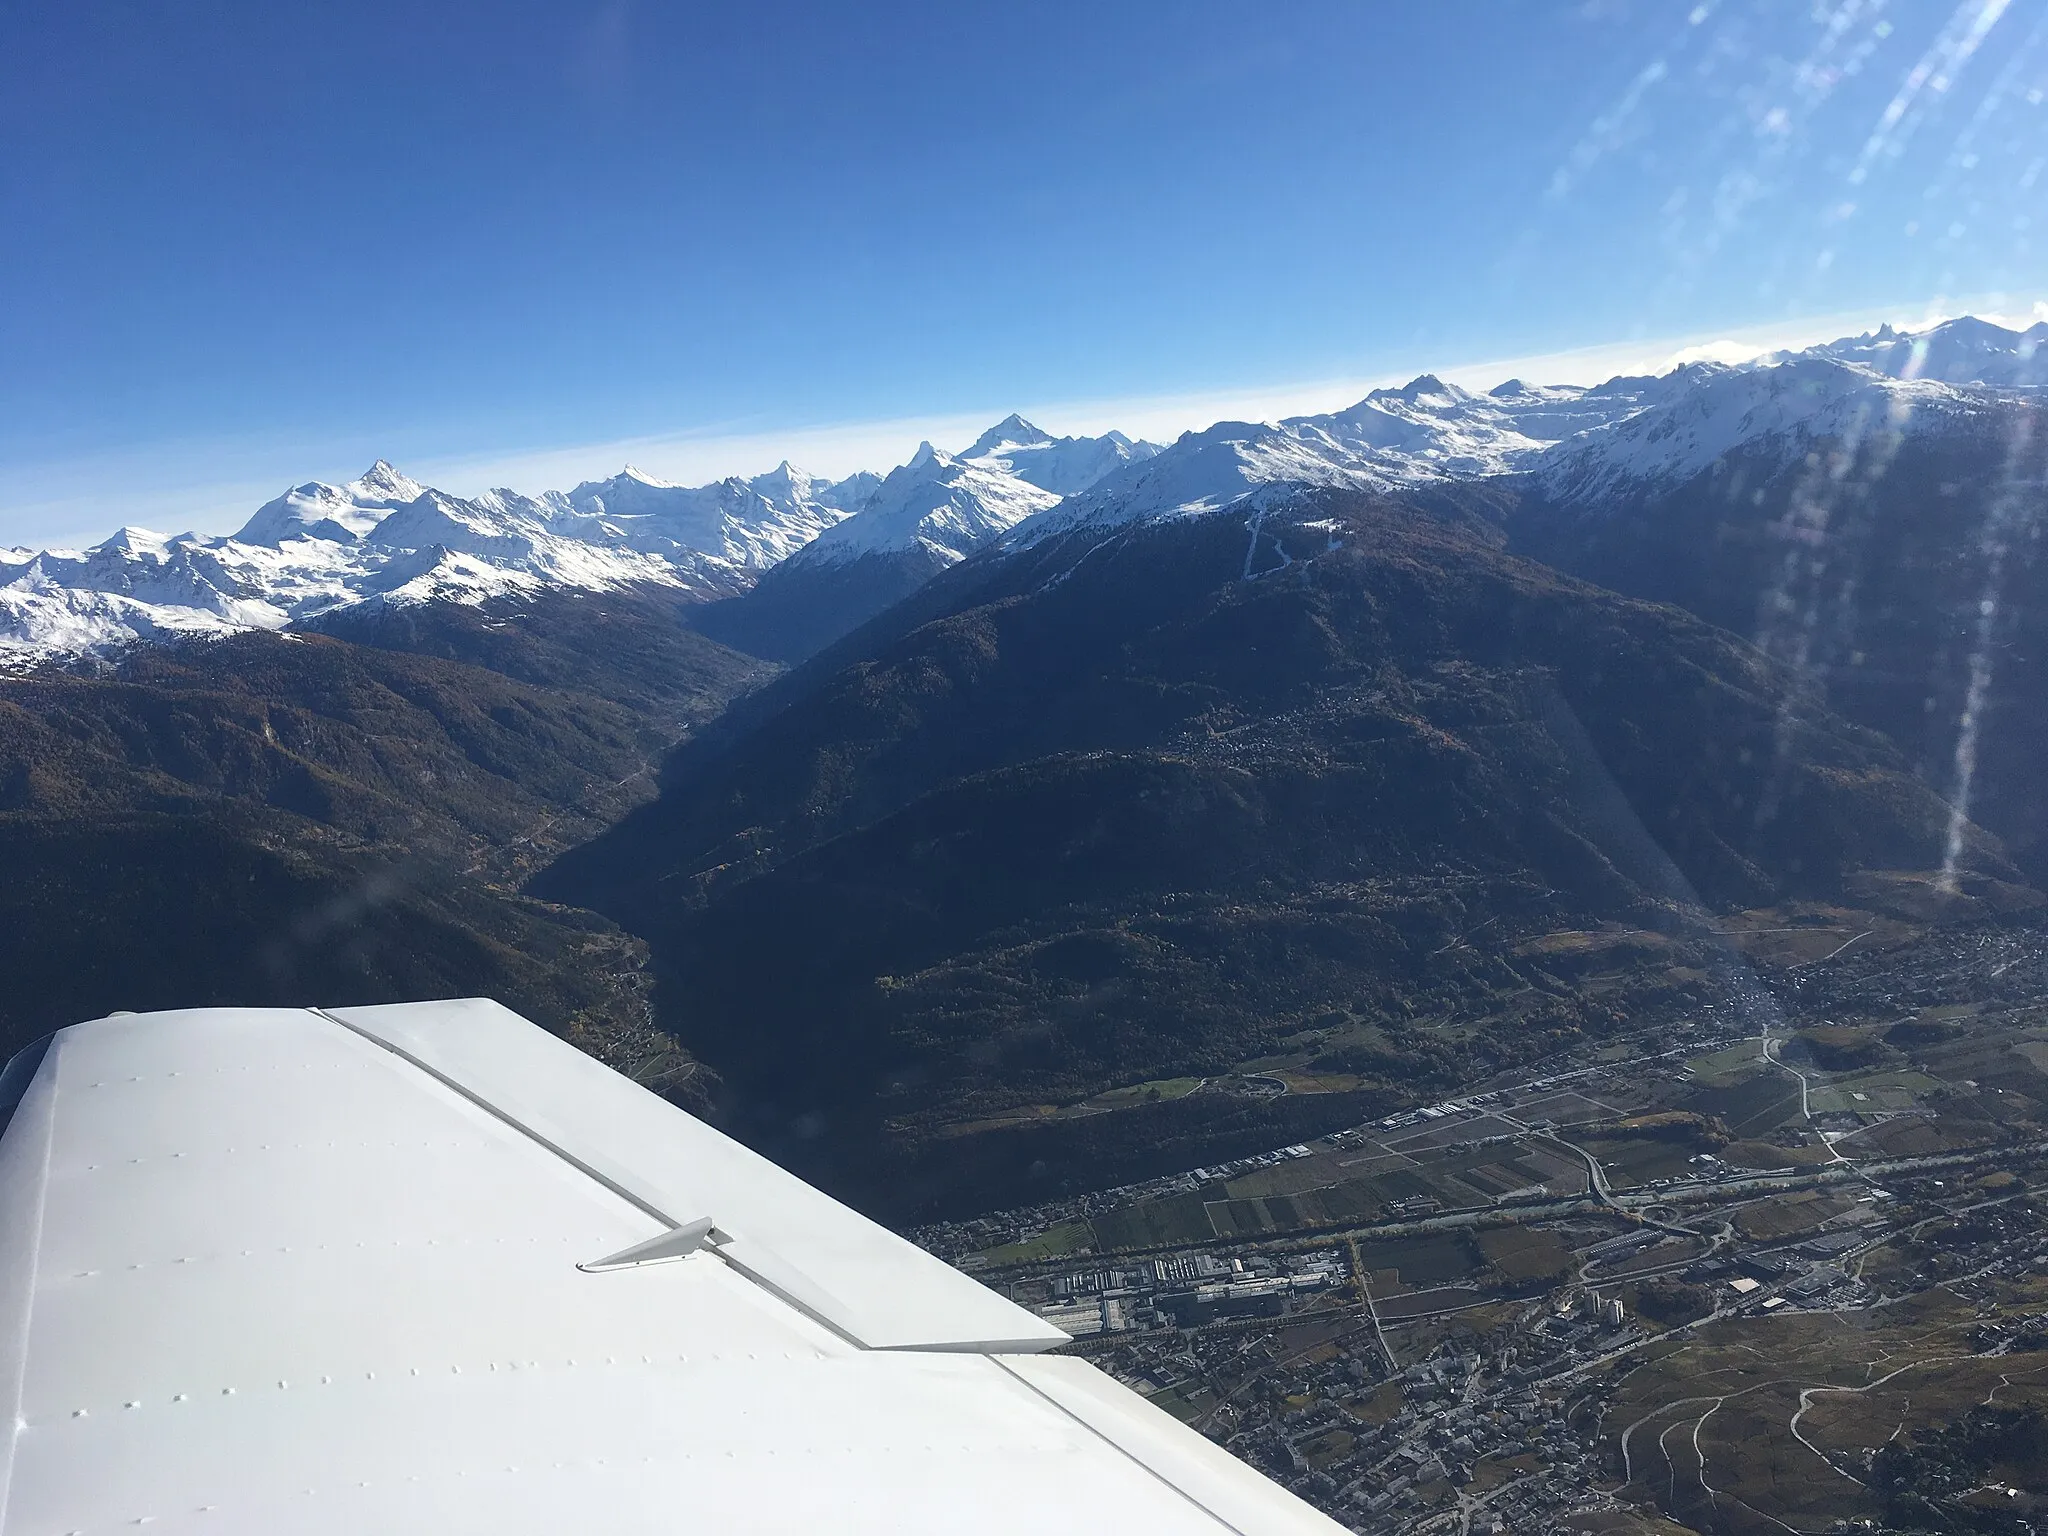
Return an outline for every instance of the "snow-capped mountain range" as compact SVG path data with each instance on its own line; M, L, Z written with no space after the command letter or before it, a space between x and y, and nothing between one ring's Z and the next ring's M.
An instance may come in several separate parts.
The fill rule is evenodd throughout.
M1823 439L1860 440L1871 434L1937 431L2048 387L2048 321L2019 333L1966 316L1913 336L1882 330L1792 354L1775 354L1741 365L1690 363L1658 376L1618 377L1594 386L1538 386L1510 379L1482 396L1426 374L1398 389L1378 389L1347 410L1260 424L1227 422L1185 436L1154 458L1127 466L1006 534L1002 547L1019 550L1057 533L1208 513L1277 487L1330 486L1383 489L1434 481L1529 473L1555 499L1584 502L1634 495L1684 482L1739 445L1776 442L1788 457Z
M2020 332L1965 317L1916 334L1880 331L1738 366L1704 363L1588 387L1505 383L1482 395L1426 375L1335 412L1266 424L1222 422L1163 448L1122 436L1055 438L1013 414L956 456L927 444L896 470L827 482L785 463L765 475L684 488L633 471L534 497L503 489L464 499L417 483L381 461L346 486L312 482L286 490L229 537L166 536L127 527L87 551L0 549L0 661L99 652L162 636L282 627L355 604L482 600L550 589L662 584L705 599L736 595L778 564L814 580L877 555L937 570L985 548L1016 550L1061 532L1212 513L1249 497L1299 485L1376 488L1529 473L1555 498L1588 502L1687 479L1736 446L1776 442L1790 455L1817 440L1940 429L2048 389L2048 322Z

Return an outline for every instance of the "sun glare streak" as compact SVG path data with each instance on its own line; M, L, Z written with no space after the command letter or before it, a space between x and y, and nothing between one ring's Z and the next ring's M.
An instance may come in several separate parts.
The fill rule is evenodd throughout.
M1795 753L1798 724L1805 710L1824 705L1830 669L1849 644L1861 543L1837 524L1843 509L1861 505L1888 474L1905 438L1911 410L1894 400L1865 405L1848 422L1835 445L1809 456L1781 518L1769 531L1783 543L1784 552L1770 586L1761 597L1755 642L1759 650L1791 669L1796 685L1781 699L1775 724L1773 773L1757 809L1757 825L1766 825L1781 809Z
M1881 0L1847 0L1828 14L1818 39L1802 59L1782 71L1782 80L1769 80L1745 93L1750 163L1725 171L1712 203L1715 221L1703 237L1687 232L1678 242L1698 262L1715 253L1739 230L1750 207L1777 189L1784 164L1811 146L1813 122L1845 80L1858 75L1886 33L1876 19L1884 8Z
M1594 107L1546 182L1540 211L1503 255L1504 270L1532 263L1555 220L1619 196L1647 198L1644 236L1658 246L1650 307L1679 307L1727 285L1734 251L1760 299L1789 311L1824 304L1870 265L1873 242L1892 246L1947 303L1970 267L2001 262L2000 281L2026 287L2034 219L2026 209L2028 145L2038 137L2039 70L2048 11L2038 0L1970 0L1931 7L1880 0L1826 0L1792 14L1763 0L1723 0L1650 35L1632 73ZM1686 149L1663 142L1678 121L1686 123Z
M1995 640L2006 561L2013 539L2027 515L2026 490L2038 488L2040 480L2027 477L2026 468L2033 437L2035 413L2018 414L2010 436L2002 482L1986 516L1981 541L1985 578L1978 604L1967 688L1954 751L1950 813L1939 886L1952 894L1957 888L1959 865L1965 847L1984 716L1994 675Z
M2012 0L1965 0L1927 51L1916 61L1879 117L1847 179L1852 185L1864 183L1878 161L1899 156L1926 111L1925 98L1945 94L2008 8Z

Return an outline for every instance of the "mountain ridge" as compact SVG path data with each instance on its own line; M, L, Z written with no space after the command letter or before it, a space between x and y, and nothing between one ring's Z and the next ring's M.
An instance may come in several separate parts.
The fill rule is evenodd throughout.
M502 489L463 499L417 483L382 460L346 486L307 482L264 504L235 535L216 539L125 530L89 550L0 550L0 663L101 652L169 636L283 628L358 603L484 602L554 589L605 590L658 585L711 605L742 597L778 569L795 590L808 562L861 567L850 579L806 578L833 591L765 593L756 613L738 608L709 621L781 660L800 660L950 564L994 542L1011 551L1058 530L1209 513L1273 484L1373 489L1524 474L1583 479L1585 495L1686 468L1760 434L1823 436L1860 408L1867 415L1972 410L1993 396L2040 389L2048 322L2018 332L1965 316L1917 334L1878 331L1739 366L1686 364L1658 377L1619 377L1594 386L1500 386L1481 396L1427 374L1332 412L1273 423L1218 423L1162 447L1122 435L1056 438L1013 413L956 456L929 449L886 477L864 473L828 482L783 463L765 474L682 488L634 470L537 497ZM1710 397L1734 396L1780 377L1841 387L1779 390L1775 426L1759 401L1718 414L1722 437L1704 439ZM1699 413L1686 464L1671 462L1677 428L1652 432L1691 402ZM830 622L804 622L805 606L831 611Z

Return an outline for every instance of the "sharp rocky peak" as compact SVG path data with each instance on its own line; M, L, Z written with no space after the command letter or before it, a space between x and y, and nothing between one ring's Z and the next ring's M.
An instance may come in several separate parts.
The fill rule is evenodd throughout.
M1018 447L1042 445L1056 441L1052 436L1014 411L983 433L961 457L972 458L981 457L1004 447Z

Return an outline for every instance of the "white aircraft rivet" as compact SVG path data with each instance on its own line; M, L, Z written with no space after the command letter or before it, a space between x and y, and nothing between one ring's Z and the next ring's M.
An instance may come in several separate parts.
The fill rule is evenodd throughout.
M235 1395L236 1389L232 1387L223 1388L221 1395L226 1396Z
M82 1408L73 1411L72 1417L77 1418L81 1418L89 1416L89 1410Z
M135 1409L141 1406L140 1401L128 1401L124 1403L124 1408L129 1409Z
M324 1375L320 1378L322 1384L331 1384L331 1376Z
M188 1394L178 1393L173 1395L172 1401L177 1402L188 1401Z

